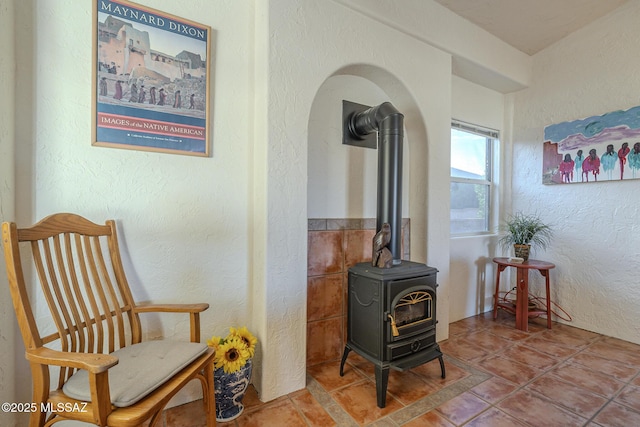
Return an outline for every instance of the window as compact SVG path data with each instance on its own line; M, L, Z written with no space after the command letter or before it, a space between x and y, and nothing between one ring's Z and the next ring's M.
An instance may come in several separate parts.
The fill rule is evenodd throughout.
M450 230L452 235L468 234L488 232L490 228L493 179L493 171L492 164L494 143L498 141L498 132L459 122L453 121L451 132L451 174L450 189L451 193Z

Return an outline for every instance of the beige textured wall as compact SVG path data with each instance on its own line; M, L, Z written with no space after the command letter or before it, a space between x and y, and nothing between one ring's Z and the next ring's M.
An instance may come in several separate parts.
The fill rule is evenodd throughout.
M15 85L14 81L16 69L15 56L14 16L15 12L13 0L0 0L0 39L3 45L0 49L0 93L4 94L0 98L0 222L15 220L15 173L14 160L15 138ZM0 398L0 402L15 402L16 358L23 356L15 348L14 343L18 336L17 327L6 280L6 270L4 262L0 262L0 344ZM0 415L0 425L13 426L18 424L17 414L3 412Z

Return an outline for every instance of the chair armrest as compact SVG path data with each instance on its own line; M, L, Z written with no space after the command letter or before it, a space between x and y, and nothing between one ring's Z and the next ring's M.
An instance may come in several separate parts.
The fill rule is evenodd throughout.
M91 398L90 419L92 423L98 422L105 426L108 415L113 411L111 403L109 386L108 369L119 363L118 357L110 355L97 353L79 353L58 351L43 347L26 350L26 357L30 362L45 365L52 365L86 370L88 373Z
M32 362L44 365L52 365L86 370L91 373L95 374L107 371L111 367L118 364L118 358L114 356L105 354L66 352L49 349L44 347L26 350L26 359Z
M136 305L133 311L136 314L140 313L159 312L182 313L190 313L190 342L200 342L200 313L209 308L209 303L198 303L196 304L150 304Z
M209 303L198 303L196 304L148 304L136 305L134 311L138 313L159 312L189 313L199 313L204 311L209 308Z

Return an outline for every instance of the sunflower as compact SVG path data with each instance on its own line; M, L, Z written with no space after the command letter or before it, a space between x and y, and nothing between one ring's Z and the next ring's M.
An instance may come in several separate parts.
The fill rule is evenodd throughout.
M238 329L231 327L230 330L230 337L235 337L241 339L244 343L249 353L249 357L253 357L255 353L255 349L257 342L257 338L249 332L247 328L245 327Z
M216 336L212 336L210 340L209 338L207 341L207 344L208 346L213 348L217 351L219 346L223 341L221 337Z
M226 339L217 347L215 359L215 368L223 367L225 373L230 373L238 371L241 367L245 365L247 360L249 357L249 353L243 341L233 336L232 338Z

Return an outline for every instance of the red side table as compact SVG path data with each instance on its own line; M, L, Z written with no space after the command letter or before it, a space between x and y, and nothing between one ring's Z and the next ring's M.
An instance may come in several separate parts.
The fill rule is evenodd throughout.
M498 308L501 308L515 314L516 320L516 328L520 330L528 331L528 318L542 314L546 314L547 318L547 327L551 330L551 311L549 270L556 266L551 263L539 260L529 259L521 263L510 262L508 257L498 257L493 259L493 262L497 264L496 285L494 299L493 318L496 319ZM531 269L539 271L541 275L545 277L546 293L546 311L540 310L530 310L528 302L528 274ZM517 270L517 291L515 309L512 304L499 301L499 286L501 273L508 267L515 267Z

